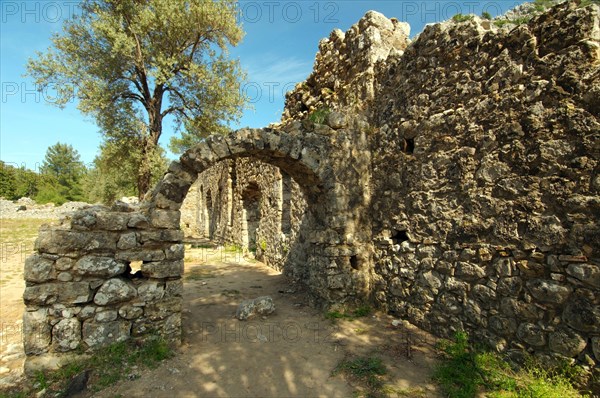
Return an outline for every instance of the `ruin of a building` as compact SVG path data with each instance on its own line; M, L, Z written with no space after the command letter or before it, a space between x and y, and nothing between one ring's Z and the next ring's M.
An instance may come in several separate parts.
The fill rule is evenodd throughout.
M320 306L370 304L443 337L461 330L501 351L528 351L549 360L562 359L598 366L600 359L600 7L580 8L570 1L515 29L501 29L479 19L430 25L411 43L407 25L371 11L346 33L337 30L320 43L313 74L288 95L282 123L267 129L243 129L225 137L213 135L174 162L163 179L137 209L129 206L93 207L79 211L59 225L41 229L34 255L26 261L24 341L30 367L81 348L91 349L120 339L143 338L155 332L177 341L182 330L181 315L184 233L239 245L306 287L313 303ZM131 273L131 262L141 262L141 273Z

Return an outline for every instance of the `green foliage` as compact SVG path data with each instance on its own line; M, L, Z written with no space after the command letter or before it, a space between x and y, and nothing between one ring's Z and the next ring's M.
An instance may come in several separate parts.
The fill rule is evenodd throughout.
M81 182L86 170L80 159L79 153L70 145L59 143L47 148L45 158L40 169L40 175L37 182L37 192L34 199L39 203L46 203L51 202L57 204L61 204L67 201L82 201L86 199L82 188Z
M316 124L324 124L327 119L327 117L331 112L331 110L327 107L322 107L313 111L309 116L309 120L312 122Z
M484 11L481 16L483 19L490 20L492 19L492 15L489 12L485 11Z
M258 246L264 252L265 252L267 248L267 243L265 239L261 239L260 241L259 239Z
M366 317L372 313L372 308L367 305L363 305L349 312L346 311L342 312L335 310L327 312L325 315L326 318L331 320L342 319L347 319L351 321L357 318Z
M553 371L544 370L537 364L530 365L519 371L513 371L507 363L502 360L498 354L481 349L472 347L468 341L468 336L463 332L457 332L453 342L445 341L439 344L443 359L434 372L434 379L438 381L448 396L459 398L470 398L478 396L482 390L487 392L486 396L493 397L519 398L532 397L581 397L582 395L573 387L572 382L575 372L557 369Z
M86 370L90 370L89 383L93 391L98 391L115 383L134 370L134 365L137 371L147 368L156 368L160 362L173 356L173 352L169 345L161 338L155 337L141 344L137 344L131 341L119 342L100 349L89 358L69 363L55 371L46 373L38 372L36 379L39 390L47 389L49 397L52 393L59 393L51 396L59 396L74 376Z
M472 15L468 15L460 14L461 13L454 15L452 18L453 21L458 23L463 22L469 21L474 19L474 16Z
M334 375L341 373L357 381L368 390L368 396L383 396L382 388L384 387L383 376L388 372L380 357L368 356L366 357L357 357L350 359L344 359L338 364L332 373Z
M94 118L106 140L128 145L126 149L138 151L141 155L135 175L140 196L150 188L152 164L146 160L153 156L162 133L163 120L168 117L174 118L175 129L183 135L172 140L172 150L181 151L210 134L228 132L227 124L238 119L246 101L240 91L240 81L245 78L238 61L228 59L228 48L240 42L243 32L236 20L236 2L232 0L83 0L80 13L65 21L62 33L53 35L51 48L28 61L27 70L41 91L49 86L57 87L55 105L63 107L76 96L79 111Z
M140 148L136 147L134 142L124 143L119 140L109 140L100 146L100 154L94 159L94 165L88 172L83 181L84 188L91 202L100 202L109 204L124 196L138 196L138 174L142 161L142 154ZM160 147L156 147L153 154L145 159L150 164L151 184L155 184L164 174L168 166L168 161L165 155L165 151Z
M9 199L13 199L15 195L15 183L14 168L11 166L5 164L4 162L0 161L0 196Z
M541 12L542 12L548 9L557 4L557 0L535 0L534 3L534 7L536 11Z
M0 196L10 200L15 200L25 196L29 197L33 197L38 193L39 175L34 172L23 167L15 167L0 160Z

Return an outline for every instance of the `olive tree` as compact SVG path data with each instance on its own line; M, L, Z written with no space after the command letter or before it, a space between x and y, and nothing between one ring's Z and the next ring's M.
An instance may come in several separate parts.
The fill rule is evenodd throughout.
M127 145L129 150L141 159L137 173L137 188L140 198L150 187L153 165L165 118L171 115L177 135L170 141L172 149L179 152L208 134L227 132L227 124L238 119L244 106L244 99L238 87L245 76L237 61L229 58L228 47L237 45L243 37L243 32L236 19L237 3L230 0L84 0L81 4L81 12L65 21L62 32L52 35L52 44L45 53L40 53L28 63L28 74L33 77L40 91L52 86L57 91L55 105L64 106L75 96L78 108L81 112L94 118L106 140Z

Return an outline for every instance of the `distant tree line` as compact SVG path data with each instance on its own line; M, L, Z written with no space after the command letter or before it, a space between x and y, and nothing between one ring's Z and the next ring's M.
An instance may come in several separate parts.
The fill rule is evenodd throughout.
M47 149L44 160L37 172L23 167L16 167L0 160L0 197L11 200L16 200L22 197L30 197L40 204L51 203L59 205L69 201L83 201L91 203L110 203L123 196L137 196L137 182L135 170L141 160L122 153L125 149L117 145L105 144L101 149L101 153L90 166L86 167L80 159L79 153L70 145L59 142ZM167 160L163 151L157 154L152 171L152 182L155 183L162 175L167 166Z

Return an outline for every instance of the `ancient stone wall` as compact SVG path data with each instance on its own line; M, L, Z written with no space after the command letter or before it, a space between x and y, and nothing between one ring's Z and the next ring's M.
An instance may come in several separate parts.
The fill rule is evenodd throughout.
M26 259L24 272L26 283L24 295L26 310L23 316L25 353L29 356L27 369L30 373L38 368L57 365L64 356L59 355L80 350L92 350L113 342L134 338L143 339L160 335L170 341L180 340L183 260L184 253L178 215L157 209L152 216L143 214L124 204L113 208L96 206L77 211L72 217L63 218L59 226L42 227L35 245L37 253Z
M30 365L38 353L52 358L77 346L89 349L119 338L142 338L152 332L176 339L180 324L183 235L179 229L180 208L190 186L201 176L197 192L190 200L198 207L188 226L217 240L266 247L259 254L294 280L305 285L313 302L319 306L348 305L369 302L444 337L459 329L501 350L528 351L544 358L575 360L599 372L600 354L600 7L579 8L570 1L513 30L498 29L477 19L431 25L412 43L407 42L407 28L372 11L346 33L336 32L322 43L312 76L288 95L284 121L277 129L240 130L226 137L213 136L184 154L138 208L120 207L83 209L59 226L41 230L36 254L27 261L24 324ZM291 197L301 190L306 205L292 204L284 211L284 185L292 179ZM277 239L283 229L293 231L286 254ZM283 222L286 210L292 213L290 223ZM140 273L129 272L140 261ZM248 221L253 225L253 239L248 233ZM32 337L39 330L39 341Z
M477 339L501 350L528 350L549 359L576 359L585 364L600 361L600 136L600 29L598 6L579 8L576 2L568 2L516 29L499 29L477 18L461 23L450 21L429 26L412 43L394 50L384 45L379 59L374 66L374 94L367 108L359 101L347 103L348 108L366 115L371 126L371 197L369 211L373 229L372 298L377 305L438 335L449 336L456 330L466 330ZM358 42L376 42L376 38L393 35L395 26L369 14L345 35L336 32L321 44L313 75L288 96L284 118L305 118L309 109L334 108L328 98L337 96L326 82L331 73L326 66L340 57L347 63L346 49ZM338 74L337 86L344 92L361 91L363 82ZM353 59L351 63L371 65L367 60ZM362 38L349 39L358 31ZM371 31L360 29L369 24Z

